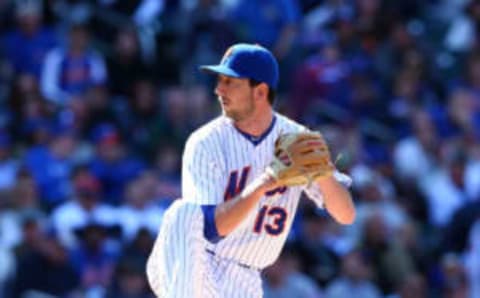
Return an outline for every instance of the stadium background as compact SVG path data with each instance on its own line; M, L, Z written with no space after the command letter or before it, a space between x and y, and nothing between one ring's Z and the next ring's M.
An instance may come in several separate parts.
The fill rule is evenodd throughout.
M281 65L281 82L276 106L279 111L324 133L335 154L342 153L337 165L354 178L353 193L359 216L352 227L340 227L304 199L286 247L279 261L264 272L265 297L329 297L409 297L480 298L480 54L479 50L480 2L464 0L323 0L143 0L133 1L2 0L0 10L0 297L143 297L152 297L145 280L144 265L164 210L180 193L180 169L182 148L188 133L220 112L212 91L213 81L197 72L197 65L215 63L230 44L241 41L259 43L273 50Z

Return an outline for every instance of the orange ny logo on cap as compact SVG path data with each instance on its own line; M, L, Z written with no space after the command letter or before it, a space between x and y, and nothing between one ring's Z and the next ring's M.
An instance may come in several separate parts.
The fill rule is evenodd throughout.
M221 60L221 64L224 64L227 59L231 56L232 56L234 48L234 46L232 46L228 48L223 56Z

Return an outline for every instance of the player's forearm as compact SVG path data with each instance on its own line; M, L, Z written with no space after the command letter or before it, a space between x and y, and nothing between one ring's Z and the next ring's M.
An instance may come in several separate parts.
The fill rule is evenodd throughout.
M235 228L239 226L242 221L247 217L249 213L254 207L257 203L261 196L258 191L253 191L255 192L245 195L239 195L231 200L221 204L216 207L215 212L215 222L216 226L219 236L223 237L227 235L232 232Z
M223 237L227 235L237 228L248 215L257 205L257 203L274 182L271 178L264 176L257 179L246 187L241 193L230 200L220 204L215 209L215 224L219 235Z
M355 219L356 214L354 205L350 194L348 190L332 176L318 179L316 181L320 188L323 196L325 206L330 215L338 222L342 224L352 224Z

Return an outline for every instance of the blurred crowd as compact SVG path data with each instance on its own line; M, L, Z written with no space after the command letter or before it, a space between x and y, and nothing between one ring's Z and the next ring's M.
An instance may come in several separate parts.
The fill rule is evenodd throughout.
M180 170L183 145L190 132L219 113L211 78L198 73L197 65L216 63L228 46L239 41L255 42L270 48L280 61L281 74L276 109L313 129L320 129L330 144L339 169L351 175L358 220L351 226L340 226L306 199L302 203L281 258L263 273L266 298L373 298L377 297L404 298L480 298L480 1L474 0L147 0L4 0L0 2L0 297L137 298L153 297L146 282L145 264L166 207L180 196Z

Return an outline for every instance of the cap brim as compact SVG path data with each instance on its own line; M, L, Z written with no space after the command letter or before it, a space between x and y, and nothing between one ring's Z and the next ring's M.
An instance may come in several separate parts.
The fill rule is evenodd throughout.
M207 73L214 74L220 74L232 77L238 78L242 78L242 76L233 70L229 68L224 65L206 65L204 66L200 66L200 70Z

